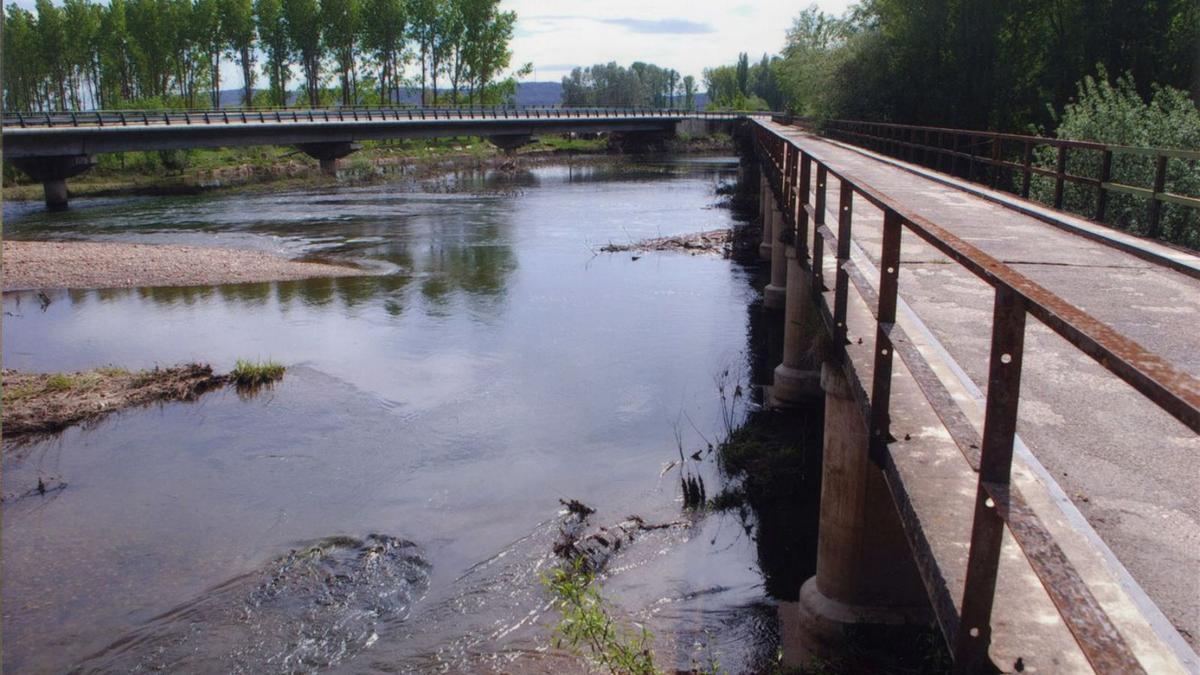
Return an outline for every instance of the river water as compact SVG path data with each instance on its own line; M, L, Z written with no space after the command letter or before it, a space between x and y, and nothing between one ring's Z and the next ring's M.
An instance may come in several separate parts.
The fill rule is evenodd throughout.
M562 519L559 499L577 498L597 509L592 522L611 525L634 513L653 523L683 519L693 524L640 535L612 561L603 589L619 616L642 622L654 633L661 667L717 662L729 673L748 669L773 653L774 610L764 596L751 539L735 517L683 515L677 473L663 468L678 458L677 429L688 453L703 449L725 426L717 381L744 381L752 272L716 255L595 253L602 244L728 227L734 216L717 205L717 184L735 178L732 158L671 158L614 164L551 165L511 172L466 172L418 183L399 181L281 193L77 200L67 213L50 214L30 205L5 205L5 237L236 245L371 266L381 276L250 285L4 294L4 367L40 371L70 371L111 364L134 369L201 360L224 372L239 358L272 358L289 367L280 385L253 397L220 390L198 400L127 411L36 443L6 448L3 463L3 659L7 672L286 672L322 670L349 672L564 672L581 665L554 645L542 575L555 563L550 552ZM711 459L692 463L714 490L719 483ZM37 495L37 479L63 488Z

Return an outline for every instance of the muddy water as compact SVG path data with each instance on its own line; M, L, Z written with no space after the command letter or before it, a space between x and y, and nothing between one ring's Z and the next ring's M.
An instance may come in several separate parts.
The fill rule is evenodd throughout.
M571 671L580 663L551 647L545 594L538 582L558 529L560 498L578 498L597 508L596 523L617 522L634 512L652 522L680 518L677 473L659 474L677 456L676 427L689 451L703 448L724 426L715 375L744 379L750 273L726 259L675 253L593 254L603 244L726 227L732 215L714 205L716 184L732 179L733 161L687 159L600 166L551 166L513 173L464 173L417 185L389 184L278 194L78 201L63 215L5 205L5 237L233 245L364 264L385 273L376 277L235 286L5 294L4 366L32 370L72 370L111 364L137 369L199 359L225 371L240 357L276 359L290 368L281 385L255 397L217 391L198 401L130 411L34 444L6 448L3 466L3 658L8 672L120 672L158 670L217 672ZM656 636L662 666L715 662L733 673L772 652L773 611L763 597L751 539L736 519L710 515L687 527L647 533L613 561L605 591L623 615L646 622ZM32 490L39 478L67 486L43 496ZM710 460L697 468L717 483Z

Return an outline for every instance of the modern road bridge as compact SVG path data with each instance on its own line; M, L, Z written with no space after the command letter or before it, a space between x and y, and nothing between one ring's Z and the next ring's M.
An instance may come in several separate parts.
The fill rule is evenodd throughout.
M1018 184L1032 171L1056 180L1059 204L1064 181L1079 179L1102 191L1132 190L1158 203L1200 204L1195 195L1164 194L1161 177L1150 190L1065 174L1061 151L1057 171L1005 160L1001 151L977 153L927 131L847 123L832 126L839 137L901 155L904 160L820 136L781 118L752 124L762 179L763 253L772 263L763 303L783 315L784 353L769 392L776 405L803 405L825 398L824 459L817 573L802 589L793 653L817 654L837 643L852 625L935 621L953 655L957 672L1200 673L1195 647L1200 632L1200 265L1198 256L915 163L922 156L942 167L997 168L984 182ZM823 326L825 348L815 349L807 326Z
M90 169L95 154L120 152L262 145L290 145L319 160L324 171L333 172L337 160L359 149L358 141L465 136L485 136L503 149L511 149L529 142L539 134L610 133L649 138L675 134L678 127L727 123L753 114L613 108L529 108L494 107L461 109L413 108L252 109L181 111L105 111L26 114L6 112L3 117L4 156L33 179L44 183L48 207L61 208L67 205L66 179Z

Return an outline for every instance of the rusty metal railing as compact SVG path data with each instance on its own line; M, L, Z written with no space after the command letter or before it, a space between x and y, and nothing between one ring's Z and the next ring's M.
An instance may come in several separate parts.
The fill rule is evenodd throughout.
M954 654L956 671L974 672L988 662L993 604L1003 531L1007 525L1089 662L1099 672L1144 673L1130 648L1047 529L1010 479L1022 367L1026 316L1033 316L1195 432L1200 433L1200 382L1028 278L940 226L908 210L871 186L844 175L764 124L754 124L754 139L765 179L770 183L787 226L780 239L794 244L800 261L811 260L812 292L841 363L869 429L871 455L885 473L943 635ZM902 232L905 228L995 289L985 417L981 436L896 319ZM943 580L890 452L889 407L894 354L898 354L968 463L979 475L961 614ZM853 284L875 315L874 366L869 397L845 355L849 285ZM854 201L862 200L883 211L883 238L877 290L851 258ZM837 253L832 309L825 299L823 260L827 241ZM830 179L840 183L836 233L826 225L826 190Z
M1053 196L1049 203L1056 209L1064 208L1064 186L1072 184L1095 189L1094 210L1083 215L1102 222L1108 214L1110 193L1133 195L1147 201L1148 237L1161 236L1162 205L1172 204L1200 211L1200 195L1184 195L1167 191L1168 161L1188 162L1193 170L1200 157L1200 151L1184 149L1144 148L1015 134L860 121L834 120L825 124L824 130L828 135L915 163L963 177L970 181L988 183L994 188L1005 188L1028 199L1033 176L1043 176L1053 181ZM1132 185L1115 182L1113 178L1113 159L1121 155L1141 156L1154 160L1153 177L1148 185ZM1096 174L1090 177L1068 173L1068 153L1094 153ZM1054 169L1035 164L1036 150L1042 147L1054 149Z

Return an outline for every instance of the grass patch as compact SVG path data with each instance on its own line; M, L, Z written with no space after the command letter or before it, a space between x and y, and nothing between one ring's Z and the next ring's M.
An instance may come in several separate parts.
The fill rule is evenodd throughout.
M581 559L576 559L573 564L561 566L542 578L543 583L552 594L554 607L560 612L562 618L556 629L556 648L566 646L576 653L589 658L604 670L615 675L652 675L662 672L655 666L652 653L653 635L643 626L637 628L619 625L612 617L606 603L601 596L594 574L585 568Z
M272 383L282 378L285 371L285 366L271 360L261 361L253 361L242 359L238 359L233 370L231 371L230 376L234 383L240 387L254 387Z
M53 391L67 391L73 389L76 385L75 378L69 375L60 373L56 373L49 376L45 382L45 389Z
M582 153L591 152L602 153L608 150L607 138L603 137L591 138L584 138L554 135L539 136L536 142L522 148L520 152L550 151L568 153Z

